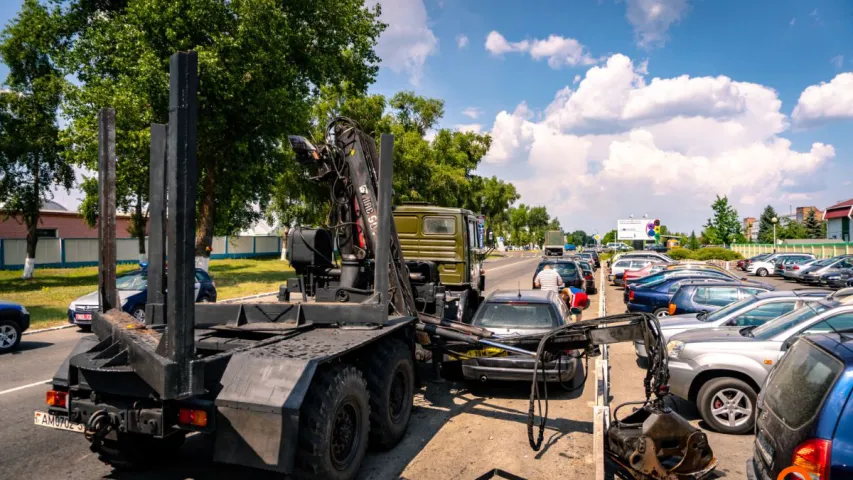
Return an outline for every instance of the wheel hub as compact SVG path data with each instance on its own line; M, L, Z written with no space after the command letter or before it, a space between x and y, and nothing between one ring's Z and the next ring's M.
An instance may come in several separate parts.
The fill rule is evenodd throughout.
M406 382L403 373L399 371L397 371L392 382L389 398L389 410L392 418L396 423L402 413L404 408L406 392Z
M336 467L340 469L345 469L351 462L357 449L358 443L359 422L358 415L356 408L352 403L345 403L340 406L336 413L333 426L331 446L331 458Z

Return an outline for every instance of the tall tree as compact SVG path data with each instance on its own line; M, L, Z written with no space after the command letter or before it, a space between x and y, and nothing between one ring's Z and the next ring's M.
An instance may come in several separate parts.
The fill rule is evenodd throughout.
M809 238L809 233L804 223L798 222L794 219L788 218L787 217L782 219L780 227L777 227L777 239L802 239Z
M691 233L688 240L685 245L688 249L693 250L697 250L701 247L695 233L695 231L691 231Z
M55 23L47 9L35 0L25 0L20 12L7 26L0 35L0 59L9 67L9 74L5 81L6 89L0 90L0 201L3 205L4 215L14 218L27 226L27 248L23 278L28 279L33 276L38 239L37 228L44 199L50 197L53 186L70 189L74 179L74 172L63 157L58 139L59 133L56 117L61 102L64 80L51 55L57 48Z
M528 218L529 207L522 203L517 206L510 209L509 216L509 222L512 235L512 241L514 245L520 246L526 243L528 243L526 234L527 232Z
M580 246L587 245L589 237L584 230L577 230L572 232L569 236L570 238L570 242L576 245Z
M609 231L602 237L601 243L605 245L609 243L615 242L617 237L617 231L618 230L614 229Z
M761 215L759 220L758 233L758 243L773 243L773 224L772 219L777 217L777 229L778 227L778 215L774 208L770 205L767 205Z
M379 60L373 49L384 26L379 20L379 7L366 8L364 0L317 0L310 2L272 2L268 0L245 0L225 2L221 0L129 0L118 2L71 1L63 4L68 73L76 75L81 82L80 102L99 108L102 101L117 102L140 115L125 130L130 139L136 134L140 146L148 143L141 126L152 120L164 122L168 111L168 58L177 50L199 51L198 180L198 218L196 252L199 264L206 267L213 235L234 233L253 224L262 215L281 173L296 168L281 144L286 134L308 131L313 100L320 86L348 84L353 90L363 92L376 76ZM84 108L69 108L72 124L88 114Z
M814 239L823 238L822 231L822 222L818 221L814 210L810 210L806 217L804 221L804 226L807 232L809 238Z
M742 239L741 227L737 212L729 203L727 196L720 197L718 194L712 205L713 217L709 218L706 227L706 231L712 231L720 242L725 245L729 245Z

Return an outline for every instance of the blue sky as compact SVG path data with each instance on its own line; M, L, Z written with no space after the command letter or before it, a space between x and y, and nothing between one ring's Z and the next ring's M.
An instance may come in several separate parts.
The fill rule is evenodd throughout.
M371 91L388 95L403 89L446 100L442 127L472 129L493 134L494 146L479 172L515 182L528 204L545 204L567 229L609 230L618 218L646 213L679 230L701 229L716 194L728 194L742 216L757 216L768 203L783 211L803 205L825 206L853 196L853 92L853 52L853 2L804 0L753 1L713 0L379 0L389 28L378 43L383 68ZM6 23L20 6L19 0L0 4L0 21Z

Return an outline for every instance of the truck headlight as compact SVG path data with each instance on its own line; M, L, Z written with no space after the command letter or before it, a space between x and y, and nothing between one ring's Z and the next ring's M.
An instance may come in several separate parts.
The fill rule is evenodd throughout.
M684 342L676 340L671 340L666 346L668 353L669 358L678 358L684 347Z

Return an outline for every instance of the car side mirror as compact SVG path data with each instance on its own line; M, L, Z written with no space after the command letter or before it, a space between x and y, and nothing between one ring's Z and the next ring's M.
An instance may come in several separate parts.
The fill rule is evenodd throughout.
M787 351L799 338L798 334L790 337L784 341L782 347L782 351Z

